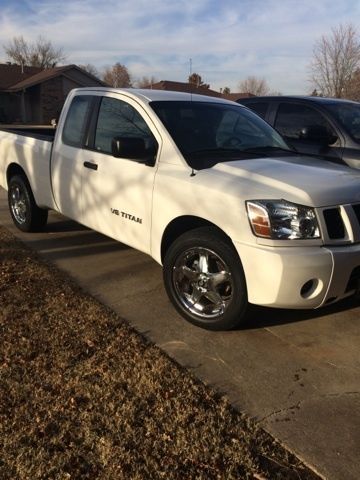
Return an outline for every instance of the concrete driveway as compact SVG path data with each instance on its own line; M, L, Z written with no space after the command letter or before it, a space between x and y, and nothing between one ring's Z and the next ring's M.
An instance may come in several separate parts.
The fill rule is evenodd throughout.
M66 271L94 296L106 304L198 377L223 392L238 409L256 419L263 427L326 478L342 480L359 479L360 472L360 302L353 299L319 311L303 312L258 308L253 311L247 327L242 330L224 333L208 332L194 327L182 320L169 303L163 287L161 267L149 257L81 226L57 214L51 213L47 231L37 234L23 234L13 227L8 212L5 192L0 188L0 222L44 257Z

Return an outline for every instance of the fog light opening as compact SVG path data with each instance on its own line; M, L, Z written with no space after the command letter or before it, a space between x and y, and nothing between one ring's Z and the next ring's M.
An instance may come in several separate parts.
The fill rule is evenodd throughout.
M320 279L311 279L304 283L300 291L300 294L302 298L307 299L314 298L321 290L323 285Z

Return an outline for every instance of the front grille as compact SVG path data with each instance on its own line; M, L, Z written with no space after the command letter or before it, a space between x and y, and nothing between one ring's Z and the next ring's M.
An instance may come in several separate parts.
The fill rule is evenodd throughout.
M345 236L345 227L341 215L339 208L331 208L323 211L323 213L327 229L328 235L330 239L343 239Z
M359 288L360 284L360 266L354 268L350 276L345 292L347 293L353 290L357 290Z

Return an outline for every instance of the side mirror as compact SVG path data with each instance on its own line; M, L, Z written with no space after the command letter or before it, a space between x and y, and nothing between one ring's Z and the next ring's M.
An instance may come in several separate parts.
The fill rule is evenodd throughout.
M153 166L155 162L155 157L156 151L155 144L153 148L147 148L145 142L144 138L138 137L122 137L118 136L113 138L111 146L112 150L112 155L117 158L125 158L134 160L140 163L143 163L150 166Z
M336 142L338 138L335 134L329 132L325 126L318 125L313 125L311 126L303 127L300 132L300 139L309 141L310 142L320 143L322 145L330 145Z

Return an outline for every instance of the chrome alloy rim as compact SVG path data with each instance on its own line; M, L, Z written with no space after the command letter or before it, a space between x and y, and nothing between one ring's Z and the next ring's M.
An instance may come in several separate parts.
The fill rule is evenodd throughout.
M26 221L27 212L26 201L24 193L20 187L15 185L11 188L10 195L10 205L12 213L14 217L19 224L24 224Z
M207 248L196 247L185 251L178 257L173 268L172 278L174 287L177 295L181 303L187 310L200 317L206 319L212 319L224 313L232 299L234 289L233 282L230 270L228 266L220 256Z

